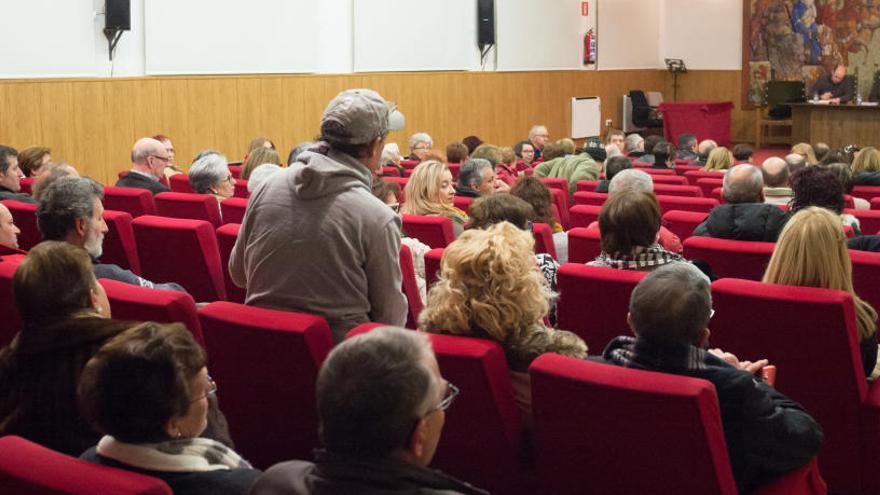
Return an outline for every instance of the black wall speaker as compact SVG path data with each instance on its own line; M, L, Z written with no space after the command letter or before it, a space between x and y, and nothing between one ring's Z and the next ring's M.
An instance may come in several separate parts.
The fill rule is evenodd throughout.
M105 29L122 30L131 30L130 9L130 0L105 0Z
M482 47L495 44L495 9L494 0L477 0L478 26L478 46Z

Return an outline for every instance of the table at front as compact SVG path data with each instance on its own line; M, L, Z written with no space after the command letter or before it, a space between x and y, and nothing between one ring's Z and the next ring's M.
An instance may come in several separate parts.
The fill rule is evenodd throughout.
M878 147L880 143L880 106L833 105L802 103L792 105L792 138L794 143L804 142L812 144L823 142L834 148L838 148L851 144L855 144L861 147L870 146Z
M699 140L711 139L715 141L721 146L730 146L731 138L731 110L733 106L732 102L726 101L685 101L683 102L667 102L661 103L657 110L663 114L664 126L664 132L666 140L672 143L678 143L678 136L684 133L694 133Z

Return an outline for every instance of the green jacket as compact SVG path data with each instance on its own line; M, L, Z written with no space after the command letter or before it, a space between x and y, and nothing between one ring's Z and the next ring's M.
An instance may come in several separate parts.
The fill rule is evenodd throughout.
M588 154L584 153L576 155L568 155L550 160L542 163L537 166L534 171L534 175L538 177L559 178L565 178L568 182L570 195L573 195L576 190L576 182L580 180L594 181L598 179L601 168Z

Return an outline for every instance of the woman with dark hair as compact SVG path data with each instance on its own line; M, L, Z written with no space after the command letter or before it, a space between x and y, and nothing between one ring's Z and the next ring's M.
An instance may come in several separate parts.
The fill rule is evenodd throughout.
M154 323L142 323L118 335L105 344L84 367L79 386L79 401L84 414L104 435L96 445L82 454L81 458L99 464L159 478L167 483L176 495L222 494L245 495L260 473L235 452L219 442L199 437L208 425L209 398L215 394L217 387L207 372L205 352L181 323L162 325Z
M829 168L816 166L803 168L792 175L791 184L793 195L790 205L791 214L810 206L814 206L827 209L839 216L843 225L852 227L856 235L861 235L859 220L852 215L844 212L844 186L836 175Z
M472 154L476 148L483 144L483 141L478 137L474 135L470 135L462 139L462 143L466 146L468 151L468 155Z
M836 175L842 184L843 185L845 194L851 194L855 184L853 176L849 165L842 162L833 162L826 165L825 167ZM853 197L855 209L870 210L870 202L862 198L857 197ZM832 151L828 154L836 153Z
M30 147L19 152L18 159L19 166L25 177L38 177L43 173L47 171L47 166L51 161L51 150L46 147Z
M518 159L522 161L522 168L523 170L532 166L535 158L535 149L533 144L528 140L524 140L517 143L513 148L514 152Z
M552 211L552 194L548 187L539 179L532 177L522 177L511 187L510 194L519 198L530 204L534 210L535 214L534 222L549 224L553 231L553 238L559 263L567 263L568 241L567 234L553 216Z

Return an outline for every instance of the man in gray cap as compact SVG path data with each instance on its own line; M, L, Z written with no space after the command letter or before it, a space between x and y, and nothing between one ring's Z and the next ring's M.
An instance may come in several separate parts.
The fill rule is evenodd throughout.
M373 196L371 190L372 173L381 167L380 159L387 133L402 128L403 116L374 91L366 89L344 90L329 103L321 119L320 138L314 146L300 154L291 166L275 174L253 192L229 264L230 275L234 283L247 289L246 304L268 308L313 313L326 318L338 343L353 326L370 321L402 326L406 321L407 302L402 292L399 259L401 221L394 211Z

